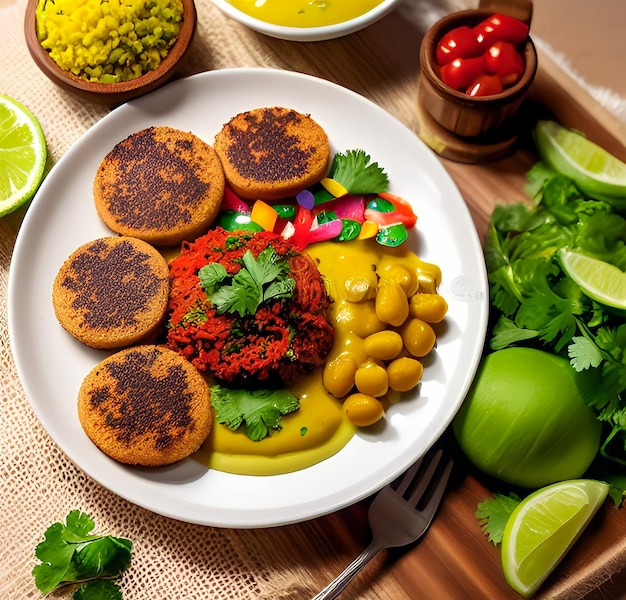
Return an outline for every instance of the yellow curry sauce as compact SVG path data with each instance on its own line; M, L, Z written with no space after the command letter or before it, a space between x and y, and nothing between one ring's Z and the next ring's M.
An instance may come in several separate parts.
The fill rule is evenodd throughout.
M383 0L228 0L234 7L251 16L262 21L282 26L305 28L327 26L347 21L362 15L381 3Z
M300 409L281 418L282 430L273 432L269 437L258 442L251 441L242 430L232 431L225 426L215 423L209 438L193 458L210 467L225 472L255 475L269 475L285 473L311 466L333 455L346 445L355 433L356 427L350 423L343 412L341 402L326 391L322 382L322 370L318 369L290 389L300 400ZM372 240L345 243L327 242L311 245L306 251L318 262L318 268L327 281L328 291L338 307L343 300L344 283L349 275L359 270L368 271L375 265L377 272L383 272L395 264L399 263L426 270L436 267L422 261L406 247L384 248ZM353 326L347 323L335 323L335 342L329 358L341 351L354 335ZM359 317L359 322L365 329L356 335L367 335L367 320ZM387 404L391 401L394 394L390 392Z

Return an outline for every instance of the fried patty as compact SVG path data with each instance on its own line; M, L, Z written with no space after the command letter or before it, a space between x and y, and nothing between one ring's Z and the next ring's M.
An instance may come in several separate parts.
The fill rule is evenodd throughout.
M174 351L157 345L142 345L122 350L103 360L85 377L78 394L78 416L85 433L99 449L113 459L126 464L146 466L163 466L182 460L197 450L208 436L213 420L209 387L202 375L186 360Z
M292 196L320 180L326 175L330 159L330 148L327 136L322 127L309 116L290 109L279 107L268 107L255 109L238 114L222 127L215 137L215 150L222 164L227 183L240 197L252 200L274 200Z
M219 212L224 192L224 173L220 162L213 148L194 134L165 126L155 126L134 133L114 146L99 165L93 184L94 199L97 212L108 227L119 234L136 237L160 247L176 245L185 240L191 240L206 231Z
M107 237L94 240L80 246L64 261L53 282L52 299L55 314L62 327L75 338L91 347L101 349L116 349L138 343L154 334L162 323L167 306L169 290L169 271L167 263L163 257L155 248L139 239L128 237Z

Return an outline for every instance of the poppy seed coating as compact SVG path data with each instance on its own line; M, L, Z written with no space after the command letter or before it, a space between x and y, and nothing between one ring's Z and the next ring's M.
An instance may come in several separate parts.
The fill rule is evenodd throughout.
M290 126L302 123L302 116L294 111L278 113L265 111L258 113L249 113L244 116L246 127L240 128L231 123L226 126L226 132L231 138L232 142L227 151L230 162L242 176L266 183L273 183L286 179L300 177L306 174L311 157L317 153L317 148L313 146L301 147L299 137L288 133Z
M94 181L93 189L96 208L99 215L110 228L120 234L137 237L157 246L175 245L186 239L192 239L208 228L219 210L224 190L224 176L221 164L213 148L192 133L163 126L147 128L132 134L114 146L99 165Z
M110 356L95 367L86 377L79 392L78 409L80 422L88 436L100 449L112 458L124 463L151 466L170 464L188 456L198 448L206 438L212 425L212 415L209 398L210 393L208 385L198 371L185 359L173 351L161 346L143 345L124 350Z
M116 328L135 325L142 313L148 310L145 300L157 294L167 278L155 276L154 267L150 262L153 257L136 249L130 242L125 240L111 246L101 239L93 242L88 251L80 252L71 259L69 273L64 277L61 285L75 295L71 306L81 315L87 326L94 328Z
M227 182L235 193L246 199L274 200L291 196L317 182L325 176L330 159L330 148L326 134L319 124L309 116L288 108L272 107L254 109L237 115L224 125L215 137L215 150L222 164Z
M102 367L113 380L113 385L96 388L90 394L91 408L100 410L107 426L114 430L119 441L127 443L136 437L140 437L149 432L153 434L155 448L160 449L171 445L181 429L193 426L190 415L190 395L185 374L180 365L169 366L164 374L155 376L151 371L157 356L157 348L147 352L131 351L115 362L111 362Z
M139 135L131 135L124 143L116 145L108 155L117 165L119 176L112 184L107 193L110 197L108 205L109 211L116 216L121 224L140 229L151 228L157 225L169 228L180 222L186 224L190 222L193 209L200 203L210 186L209 182L201 180L193 170L189 169L182 156L187 155L193 150L190 139L174 139L172 150L156 140L154 126ZM132 209L128 210L128 199L132 199ZM144 193L135 193L135 190L145 190ZM102 182L101 186L110 185Z
M91 347L105 349L125 347L143 340L157 330L165 314L170 285L168 265L162 255L147 243L135 238L121 236L96 239L79 247L64 261L55 278L52 291L52 300L55 313L62 327L78 340Z

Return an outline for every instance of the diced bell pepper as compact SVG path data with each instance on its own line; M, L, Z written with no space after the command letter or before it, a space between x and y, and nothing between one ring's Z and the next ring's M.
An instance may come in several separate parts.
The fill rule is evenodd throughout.
M324 188L336 198L343 196L348 194L348 190L336 180L329 178L323 178L320 183Z
M252 221L258 224L266 231L273 231L275 225L278 218L278 214L273 207L262 201L258 200L253 204L250 216Z
M250 207L248 203L243 200L230 188L227 185L224 190L224 193L221 206L222 210L231 210L238 213L250 213Z
M383 246L391 247L395 247L399 246L407 240L408 234L406 227L402 223L397 223L392 225L380 228L376 237L376 241Z
M225 210L220 213L215 225L219 226L228 231L236 231L240 230L253 231L263 231L263 228L258 224L252 221L249 214L238 213L232 210Z

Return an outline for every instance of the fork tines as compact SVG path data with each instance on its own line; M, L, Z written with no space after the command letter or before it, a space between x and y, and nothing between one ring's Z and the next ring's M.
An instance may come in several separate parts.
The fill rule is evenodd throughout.
M395 489L410 505L417 507L419 503L421 509L426 511L436 508L440 501L443 494L452 469L453 463L451 459L442 462L443 450L439 448L429 460L425 457L420 459L402 476ZM431 484L436 481L436 486ZM437 475L438 480L434 479Z

